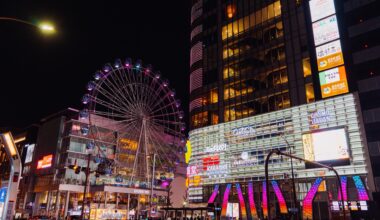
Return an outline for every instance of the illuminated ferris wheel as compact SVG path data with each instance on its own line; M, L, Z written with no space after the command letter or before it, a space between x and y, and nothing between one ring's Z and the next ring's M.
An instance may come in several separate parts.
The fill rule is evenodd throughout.
M180 161L180 156L184 148L185 142L184 135L185 125L183 121L184 114L181 108L181 102L175 98L175 91L169 87L169 82L161 77L159 71L154 71L150 65L143 68L140 59L133 64L130 58L123 62L119 59L112 64L106 64L101 71L97 71L94 76L94 80L89 82L87 86L88 93L83 96L82 101L86 108L80 112L81 118L88 118L89 126L88 135L92 141L86 144L88 149L93 148L96 156L94 160L99 163L98 168L103 169L107 175L115 177L118 182L140 187L148 187L154 179L173 178L176 167Z

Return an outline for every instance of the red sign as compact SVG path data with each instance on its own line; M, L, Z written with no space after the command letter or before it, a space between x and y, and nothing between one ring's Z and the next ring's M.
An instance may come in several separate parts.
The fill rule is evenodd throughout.
M51 167L52 163L53 154L52 156L52 154L50 155L44 156L42 160L39 160L37 165L37 169L42 169Z
M211 156L203 158L203 170L207 170L207 167L210 166L215 165L219 165L219 156L217 155L213 156Z

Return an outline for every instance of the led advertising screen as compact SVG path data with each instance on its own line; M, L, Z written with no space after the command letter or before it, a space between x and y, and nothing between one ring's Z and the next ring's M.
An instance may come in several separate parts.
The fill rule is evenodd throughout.
M338 26L337 19L336 15L334 15L316 22L312 24L313 33L315 46L319 46L320 45L339 38L339 31Z
M23 162L27 163L31 162L33 157L34 147L35 149L35 144L29 144L24 146L27 148L27 155L26 153L25 161Z
M322 95L322 98L324 98L338 95L346 93L350 92L349 91L346 75L345 67L344 66L340 66L340 67L335 68L321 72L319 73L319 77Z
M340 40L337 40L318 47L317 46L316 50L318 69L320 71L328 69L339 66L344 64L343 55Z
M348 142L345 128L341 127L327 130L321 130L314 132L303 134L302 137L304 152L305 159L311 161L329 164L341 165L345 165L349 164L349 153ZM334 163L335 160L338 163Z
M334 0L311 0L309 2L311 17L312 22L319 20L330 15L335 14L335 9Z
M51 167L52 163L53 155L51 154L46 156L45 156L41 159L43 160L38 160L37 169L42 169Z

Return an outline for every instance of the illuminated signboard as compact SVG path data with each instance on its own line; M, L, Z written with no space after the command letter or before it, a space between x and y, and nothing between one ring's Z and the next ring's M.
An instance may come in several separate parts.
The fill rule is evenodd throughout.
M225 143L221 144L216 144L212 146L205 149L205 153L211 153L218 152L222 152L227 150L227 144Z
M346 132L344 128L334 128L336 129L325 130L309 133L303 134L302 137L304 152L305 159L311 161L315 161L320 162L327 161L342 160L349 159L348 145Z
M333 113L331 110L321 109L322 110L317 110L309 114L309 124L312 125L318 125L326 123L332 120L331 115L332 117Z
M33 157L34 147L35 149L35 144L29 144L24 146L26 147L24 148L27 148L27 152L26 157L24 162L27 163L31 162Z
M319 73L320 85L321 86L322 98L330 97L333 96L341 94L348 93L349 91L346 75L345 67L344 66L340 66L340 67L335 68L321 72Z
M335 9L334 0L311 0L309 2L311 17L312 22L319 20L330 15L336 14L335 13Z
M316 48L317 59L318 69L320 71L328 69L339 66L344 64L343 56L341 46L340 40L337 40L330 43L320 46Z
M203 158L203 170L205 170L205 172L208 168L208 166L219 165L219 156L217 155L213 156L211 156Z
M42 169L51 167L52 163L52 161L53 155L46 155L48 156L44 156L42 160L39 160L37 165L37 169Z
M320 45L339 38L339 31L338 26L337 19L336 15L334 15L316 22L312 24L315 47Z

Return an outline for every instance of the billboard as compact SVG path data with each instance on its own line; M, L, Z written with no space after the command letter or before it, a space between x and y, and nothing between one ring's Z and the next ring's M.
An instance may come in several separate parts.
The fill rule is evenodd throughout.
M37 167L37 169L42 169L51 167L52 163L52 161L53 155L51 154L46 156L45 156L40 160L38 160Z
M304 155L306 160L318 162L328 162L333 164L332 161L341 161L345 160L349 163L349 150L347 137L345 128L342 127L338 128L334 128L326 130L321 130L314 132L302 134L302 139L304 151Z
M317 61L318 67L318 71L320 71L328 69L339 66L344 64L343 55L340 40L336 40L336 41L331 42L316 48Z
M337 19L336 15L332 15L334 16L331 16L316 22L312 24L313 33L315 46L319 46L320 45L339 38L340 37L339 32L338 26Z
M344 66L340 66L340 67L335 68L321 72L319 73L319 77L322 95L322 98L324 98L338 95L346 93L350 92L349 91L346 75L345 67Z
M321 19L328 16L335 14L335 9L334 0L311 0L309 2L311 17L311 21L313 22Z
M28 144L24 146L27 148L27 151L24 163L28 163L32 161L33 157L34 147L35 149L35 144Z

